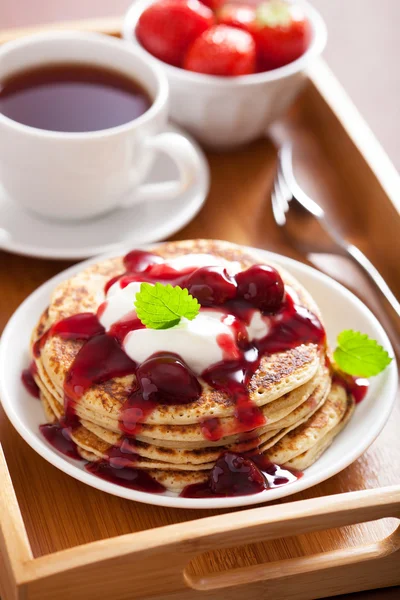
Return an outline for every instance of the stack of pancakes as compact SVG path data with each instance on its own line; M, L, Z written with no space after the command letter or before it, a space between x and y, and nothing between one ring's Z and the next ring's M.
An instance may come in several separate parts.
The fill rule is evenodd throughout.
M109 460L111 447L123 444L132 454L126 453L126 465L146 469L152 477L169 489L179 491L187 485L205 481L222 451L244 452L261 451L271 462L301 470L313 464L346 424L354 409L354 401L340 385L332 382L332 374L327 366L326 349L312 344L301 344L296 348L263 357L249 384L250 398L262 411L266 423L253 431L237 433L234 400L223 393L210 388L201 378L202 394L197 401L183 405L159 405L142 423L134 437L128 439L120 429L121 412L128 396L136 387L134 374L91 386L74 407L80 424L70 433L81 457L88 461ZM53 292L49 307L42 316L32 335L32 345L51 325L64 318L82 312L95 312L104 300L104 286L111 278L124 272L122 258L114 258L91 266L58 286ZM35 362L37 369L35 380L40 389L41 399L48 422L60 421L64 415L63 385L67 373L84 342L55 336L48 338ZM153 252L167 259L186 254L210 254L241 263L243 269L261 262L258 256L233 244L206 240L169 243L153 248ZM320 317L318 308L304 288L286 272L278 268L285 283L294 289L306 307ZM214 443L206 439L202 425L206 420L219 418L225 436Z

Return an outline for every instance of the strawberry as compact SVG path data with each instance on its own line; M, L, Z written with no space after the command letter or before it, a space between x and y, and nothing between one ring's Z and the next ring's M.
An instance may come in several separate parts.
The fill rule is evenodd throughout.
M217 25L209 29L196 39L190 47L186 55L184 62L184 68L188 70L203 73L220 76L234 76L255 73L256 56L255 43L251 35L244 31L223 25Z
M240 28L252 33L255 25L256 15L256 9L250 5L242 4L228 4L230 3L224 5L216 11L217 22L228 26Z
M311 27L302 7L298 4L290 3L285 0L270 0L257 6L255 23L251 27L254 38L256 42L259 64L262 70L269 70L283 66L299 58L308 48L311 37Z
M188 47L193 43L195 39L213 25L215 19L212 10L197 0L160 0L144 10L139 19L136 29L136 34L139 41L152 55L169 64L180 67Z
M200 1L211 9L211 10L216 11L224 2L224 0L200 0Z

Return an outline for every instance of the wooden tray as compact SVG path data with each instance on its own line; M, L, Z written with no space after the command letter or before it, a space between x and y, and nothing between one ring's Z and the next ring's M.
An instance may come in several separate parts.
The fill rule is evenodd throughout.
M365 455L337 476L313 488L274 505L238 511L210 511L171 509L144 505L109 496L72 479L43 460L22 440L0 410L0 434L5 454L0 454L0 591L2 600L91 599L126 600L130 599L181 600L261 599L304 600L400 584L399 560L400 553L399 410L399 405L383 432ZM307 85L290 113L273 128L275 140L288 136L294 141L297 171L305 188L325 206L339 227L371 257L396 292L400 292L399 260L400 256L399 176L324 63L318 62L309 73ZM271 250L304 260L287 246L273 222L269 199L277 152L269 138L232 153L208 153L213 181L209 197L201 213L176 239L199 237L220 238ZM67 266L66 262L44 261L2 253L0 257L1 280L0 311L1 328L21 301L40 284ZM347 263L327 257L322 266L354 289L388 325L378 302L360 274ZM79 28L117 34L116 21L74 23ZM19 36L19 31L0 33L0 41Z

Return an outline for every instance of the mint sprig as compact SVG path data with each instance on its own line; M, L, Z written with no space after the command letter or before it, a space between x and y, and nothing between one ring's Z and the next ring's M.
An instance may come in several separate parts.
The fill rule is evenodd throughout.
M334 359L339 368L346 373L354 376L363 377L370 377L378 375L381 372L391 363L392 359L384 348L375 340L368 337L368 335L352 330L344 330L338 336L337 340L338 346L334 352Z
M135 307L138 318L147 328L156 329L167 329L179 324L182 317L192 320L198 315L200 308L198 301L190 295L187 289L183 289L178 286L165 285L160 283L151 284L147 283L141 283L140 291L136 294Z

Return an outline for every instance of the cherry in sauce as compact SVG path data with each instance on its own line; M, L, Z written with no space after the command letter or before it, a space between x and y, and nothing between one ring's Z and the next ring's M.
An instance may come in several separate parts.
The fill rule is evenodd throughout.
M278 271L272 267L265 265L254 265L244 271L240 272L236 275L236 279L238 287L238 296L242 298L255 307L263 311L274 312L280 308L284 297L284 283Z
M253 461L247 458L242 455L231 452L225 452L216 462L211 472L209 480L210 491L217 495L227 495L232 496L254 494L258 493L266 489L266 484L262 473Z
M128 398L122 407L120 418L120 428L126 434L131 436L137 434L140 430L140 423L144 422L157 406L161 404L187 404L195 401L201 395L201 387L197 378L185 363L176 355L168 353L156 353L138 367L136 373L138 388Z
M282 467L270 462L261 454L239 454L231 452L225 452L217 461L211 471L208 481L203 483L186 486L179 496L189 498L224 497L240 496L260 493L265 490L274 488L294 482L301 477L303 473Z
M237 285L235 279L228 274L226 268L215 266L213 267L205 267L199 268L189 275L184 282L184 287L186 287L191 295L197 299L202 306L213 306L223 304L229 300L235 298L237 290Z
M144 398L153 400L159 404L187 404L193 402L199 398L201 394L201 387L197 378L194 374L178 355L160 352L155 354L141 364L137 369L136 376Z
M156 264L163 263L163 259L159 256L149 252L140 250L133 250L126 255L123 260L123 263L127 272L142 272L146 270L149 266Z

